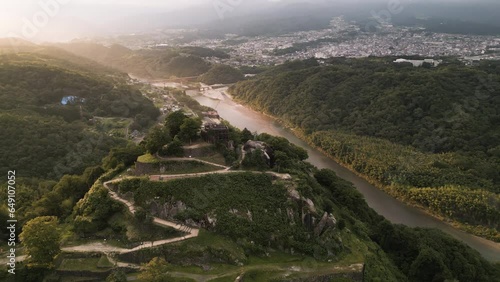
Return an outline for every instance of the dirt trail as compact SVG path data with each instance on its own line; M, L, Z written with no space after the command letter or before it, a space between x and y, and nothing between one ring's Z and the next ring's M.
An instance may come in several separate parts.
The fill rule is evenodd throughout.
M169 161L195 161L210 165L222 168L222 169L229 170L230 168L230 167L215 163L199 159L195 158L168 158L157 156L160 160Z
M98 242L75 246L62 248L63 251L68 252L99 252L108 254L113 253L118 253L120 254L134 252L143 249L156 247L167 244L178 242L197 237L200 230L197 228L193 228L173 222L155 217L154 217L152 221L158 225L175 229L186 234L186 235L179 237L155 241L146 243L131 249L116 247L110 245L102 242ZM222 168L222 170L213 172L198 173L174 175L158 175L150 176L150 179L168 179L179 178L200 177L205 175L214 174L241 173L245 171L229 171L230 167L194 158L160 158L165 160L184 161L188 160L193 161L197 161ZM125 176L104 183L104 187L108 189L110 197L114 200L126 205L129 212L135 215L136 209L133 203L127 200L122 198L115 192L110 189L109 185L117 183L125 179L135 178ZM264 172L265 173L281 179L289 179L291 178L289 174L281 174L273 172ZM259 174L263 172L251 171L251 173Z
M114 247L104 243L93 243L70 247L62 248L63 251L70 252L91 252L114 253L118 253L120 254L134 252L143 249L157 247L163 245L186 240L192 238L199 236L199 229L189 227L155 217L154 216L153 222L161 226L172 228L188 234L180 237L150 242L141 245L131 249L129 249ZM111 198L126 205L130 213L135 214L136 209L133 203L127 200L122 198L116 193L109 188L109 184L110 184L119 182L125 178L121 178L106 182L103 185L108 189Z
M177 223L154 217L153 222L161 226L173 228L174 229L188 234L181 237L174 238L170 239L162 240L155 241L150 244L146 244L136 247L132 249L127 249L127 251L121 251L121 253L133 252L142 249L156 247L162 245L181 241L196 237L199 235L199 229L195 228L191 228ZM123 179L117 179L117 180L105 182L104 185L109 191L111 198L122 203L126 205L129 211L134 215L136 210L133 204L129 201L120 197L117 193L113 192L109 187L109 184L121 181Z

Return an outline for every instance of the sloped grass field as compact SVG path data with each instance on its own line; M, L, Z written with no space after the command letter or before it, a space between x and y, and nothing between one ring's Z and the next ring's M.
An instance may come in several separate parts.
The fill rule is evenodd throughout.
M119 260L131 263L136 263L150 260L155 257L164 257L169 264L168 270L170 275L178 277L200 277L204 277L210 281L234 281L236 277L241 276L247 281L279 281L284 278L298 278L305 279L319 275L329 275L347 273L357 273L361 272L350 267L354 264L363 264L365 255L375 251L375 246L359 239L350 232L347 231L341 235L346 239L346 248L350 250L350 254L339 254L339 259L331 262L320 262L311 257L298 254L294 255L271 249L264 255L259 255L246 254L244 250L229 238L207 231L201 230L200 235L188 241L163 246L159 248L143 250L133 253L119 255ZM202 266L206 267L205 271Z

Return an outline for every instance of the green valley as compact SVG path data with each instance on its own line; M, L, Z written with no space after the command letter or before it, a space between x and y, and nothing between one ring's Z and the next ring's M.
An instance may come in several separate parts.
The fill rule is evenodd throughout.
M40 0L36 1L3 1L0 12L0 265L0 282L476 282L500 282L500 25L498 0L419 0L413 1L351 0L213 0L157 1Z
M500 268L466 245L437 230L414 228L392 224L369 207L363 197L353 186L330 170L317 168L307 162L308 152L283 138L236 129L211 109L200 105L182 90L147 86L134 82L118 71L110 71L104 66L91 67L89 60L61 51L61 57L33 51L3 54L0 58L0 123L6 134L2 141L2 169L9 169L13 164L18 172L16 216L19 225L17 246L18 258L15 281L234 281L238 278L247 281L453 281L496 281L500 274ZM440 153L421 151L400 143L392 155L385 155L390 166L397 162L397 154L409 158L415 155L424 160L422 166L405 170L409 177L403 179L399 170L391 170L392 174L379 173L382 161L373 152L360 165L396 191L406 191L415 200L468 219L488 226L495 223L498 215L487 204L455 209L454 205L473 200L477 203L486 199L495 204L496 182L472 171L460 178L461 169L454 166L455 154L463 157L463 152ZM326 147L334 131L308 136L332 156L342 148L337 158L361 162L358 148L376 148L379 152L394 143L370 137L356 144L347 132L341 144L333 142L329 152ZM277 68L286 74L319 68L309 62L287 64ZM274 75L270 69L252 80L236 85L236 90ZM5 223L9 215L8 206L1 205L0 217ZM224 56L199 49L187 49L191 53ZM132 130L146 132L144 138L131 138ZM2 189L1 200L6 203L7 189ZM438 199L438 203L428 201L427 193ZM9 279L8 272L1 271L0 279ZM219 70L214 70L211 75L219 77ZM2 231L3 240L10 235ZM162 116L156 106L162 105ZM428 183L442 184L435 187Z

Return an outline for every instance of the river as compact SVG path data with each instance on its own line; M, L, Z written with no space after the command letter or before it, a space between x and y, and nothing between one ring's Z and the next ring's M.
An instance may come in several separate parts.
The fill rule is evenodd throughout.
M427 214L420 209L409 206L385 193L369 183L346 168L340 165L300 139L290 130L282 126L274 119L237 103L226 95L222 95L220 100L207 97L202 95L197 91L187 91L188 95L195 99L201 104L216 109L221 117L228 121L233 125L241 129L246 128L253 132L266 133L277 136L285 137L291 142L307 150L309 154L308 162L319 168L326 168L331 169L336 172L338 176L352 183L364 196L369 206L393 223L402 224L412 227L416 227L437 228L464 242L474 249L481 253L487 260L500 262L500 244L466 233L442 221Z

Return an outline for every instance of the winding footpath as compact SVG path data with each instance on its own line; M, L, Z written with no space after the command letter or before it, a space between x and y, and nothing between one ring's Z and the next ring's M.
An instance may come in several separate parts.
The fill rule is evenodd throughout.
M172 228L176 230L188 234L183 236L175 238L155 241L150 243L146 243L131 249L120 248L101 243L95 243L63 248L62 250L66 252L93 252L116 253L123 254L137 251L143 249L156 247L167 244L178 242L197 237L199 234L199 229L190 227L154 217L153 222L158 225L165 227ZM125 178L118 178L104 183L104 187L108 189L111 198L116 201L126 205L130 213L135 214L136 210L134 204L127 200L120 197L117 193L112 191L109 186L111 184L117 183L123 180Z
M145 243L141 245L131 249L117 247L101 242L95 242L81 245L61 248L63 252L78 253L90 253L94 252L106 254L111 261L116 265L120 267L140 268L140 266L132 264L115 261L110 254L123 254L138 251L144 249L156 247L186 240L199 236L200 229L191 227L155 217L152 222L160 226L171 228L184 233L186 235L179 237ZM165 180L183 178L201 177L206 175L215 174L244 173L249 173L260 174L265 173L277 179L286 180L291 180L290 174L282 174L269 171L264 172L260 171L231 171L229 167L194 158L161 158L165 160L182 161L196 161L219 167L222 170L210 172L186 174L172 175L151 175L149 180ZM110 185L118 183L126 179L132 179L137 177L124 176L104 183L103 184L112 199L125 205L131 214L135 214L136 209L133 203L121 197L115 192L110 189ZM27 256L20 256L15 260L19 262L26 260ZM6 259L0 259L0 263L6 263ZM205 281L202 279L199 281Z
M174 157L176 158L168 157L169 158L158 156L160 155L156 155L157 158L164 161L194 161L210 165L221 168L221 169L228 170L230 169L230 167L215 163L199 159L195 158L184 158Z
M293 178L289 174L285 174L277 173L270 171L262 172L264 171L239 171L223 170L218 171L206 172L199 173L185 174L163 175L150 175L150 181L164 181L174 179L190 178L199 177L216 174L235 174L240 173L265 174L269 175L275 178L285 180L289 180Z
M243 173L247 173L260 174L264 173L269 175L275 178L285 180L289 180L293 178L288 174L278 173L271 171L257 171L235 170L231 170L230 171L231 167L226 166L195 158L166 158L157 156L159 159L167 161L195 161L214 166L221 168L221 170L207 172L195 173L180 174L160 175L150 175L150 180L155 181L160 181L170 179L183 178L187 178L200 177L213 174Z
M131 249L116 247L101 242L62 248L62 251L69 252L78 252L82 253L89 252L114 253L122 254L134 252L143 249L151 248L182 241L197 237L200 231L198 228L194 228L159 218L155 217L153 219L153 223L163 227L172 228L185 234L183 236L174 238L149 242ZM162 160L181 161L196 161L222 168L218 171L186 174L170 175L151 175L149 180L163 180L183 178L201 177L206 175L215 174L242 173L247 172L258 174L265 173L279 179L286 180L292 179L289 174L281 174L269 171L268 172L252 171L230 171L230 167L194 158L161 158ZM125 205L130 213L134 216L136 209L133 203L121 197L109 187L110 185L118 183L126 179L131 179L136 177L122 177L108 181L103 184L112 199Z

